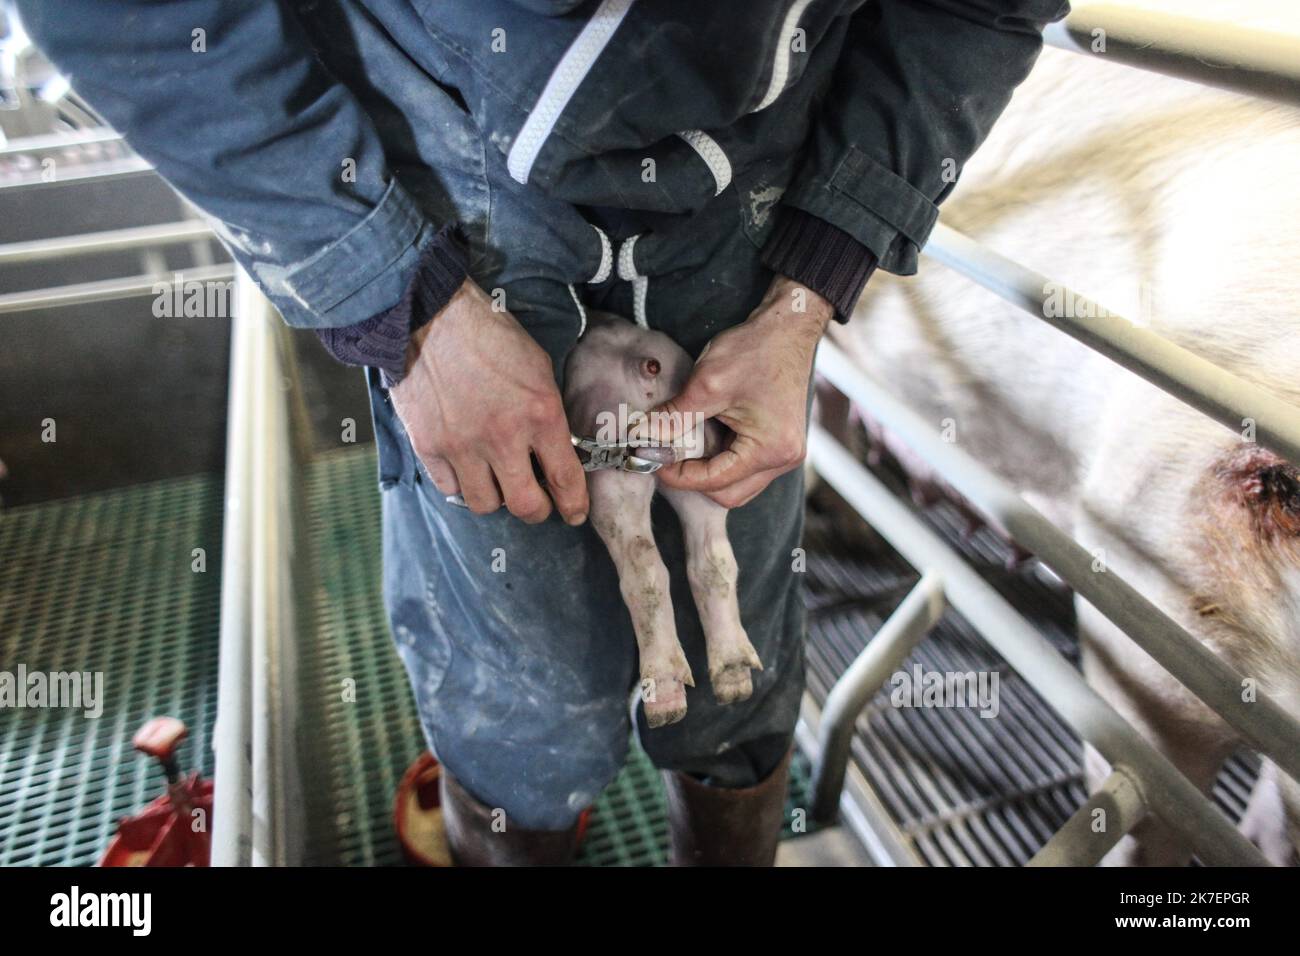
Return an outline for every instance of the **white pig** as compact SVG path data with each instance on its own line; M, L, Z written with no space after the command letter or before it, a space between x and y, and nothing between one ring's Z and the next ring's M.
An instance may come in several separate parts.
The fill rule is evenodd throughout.
M616 470L589 471L590 519L614 561L638 645L643 708L650 728L675 723L687 714L685 686L695 684L677 635L667 572L652 536L650 505L658 485L655 476ZM611 427L637 413L644 413L681 392L693 367L689 355L666 335L609 314L591 312L585 332L566 360L564 401L573 434L610 440L626 439L626 435L609 434ZM680 517L687 556L687 575L705 636L710 681L717 701L724 704L747 699L752 693L751 669L763 667L742 626L737 597L737 565L726 531L727 509L700 493L658 487ZM688 458L717 452L721 427L706 421L681 441Z
M867 371L936 423L953 418L959 445L987 463L1180 624L1300 717L1300 474L1293 463L1252 442L1248 422L1240 433L1216 423L944 267L929 262L915 280L877 276L839 341ZM943 221L1300 407L1300 111L1048 48L943 209ZM1225 759L1241 744L1237 734L1087 603L1076 602L1087 680L1198 786L1207 792ZM1267 764L1263 784L1280 783L1282 800L1261 786L1247 815L1247 831L1276 863L1287 861L1300 834L1300 786ZM1189 848L1153 821L1122 842L1107 861L1170 865L1186 862ZM1089 783L1095 787L1107 769L1097 754L1088 753ZM1205 15L1205 5L1178 3L1169 11ZM1289 841L1279 818L1282 801L1290 820ZM1238 24L1250 8L1229 7Z

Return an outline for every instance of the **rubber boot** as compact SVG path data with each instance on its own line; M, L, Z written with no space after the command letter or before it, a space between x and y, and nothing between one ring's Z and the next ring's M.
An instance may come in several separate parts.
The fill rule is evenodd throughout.
M493 866L529 866L566 865L572 861L576 853L578 823L565 830L526 830L513 825L469 794L443 767L440 781L440 800L447 840L453 859L457 866L470 867Z
M711 787L682 772L663 772L667 796L672 864L678 866L772 866L784 818L784 807L792 751L788 751L778 766L761 782L748 788L732 789Z

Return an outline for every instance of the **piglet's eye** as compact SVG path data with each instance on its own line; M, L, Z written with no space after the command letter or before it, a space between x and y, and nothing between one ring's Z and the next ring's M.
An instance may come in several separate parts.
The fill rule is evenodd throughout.
M661 366L658 360L654 358L644 358L641 363L641 368L642 374L651 377L657 376L661 370Z

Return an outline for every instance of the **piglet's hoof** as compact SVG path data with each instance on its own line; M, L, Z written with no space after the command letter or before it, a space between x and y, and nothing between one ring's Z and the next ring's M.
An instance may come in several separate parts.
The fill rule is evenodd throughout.
M710 680L716 701L723 705L747 700L753 693L751 669L762 670L762 662L747 639L739 643L732 652L719 659L710 661Z
M652 678L643 678L642 683L642 700L647 723L650 728L657 728L678 722L686 716L687 708L684 684L678 681L656 681Z
M679 646L675 646L667 663L662 666L643 666L641 684L642 704L649 727L656 728L680 721L685 716L687 709L685 686L694 686L693 677L686 659Z

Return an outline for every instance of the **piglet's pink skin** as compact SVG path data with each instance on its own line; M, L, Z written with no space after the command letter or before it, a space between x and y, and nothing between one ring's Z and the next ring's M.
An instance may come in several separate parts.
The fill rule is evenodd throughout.
M649 726L660 727L683 719L687 710L685 687L695 683L677 636L667 571L653 538L649 509L658 484L654 476L610 470L589 472L590 520L613 558L638 644L643 705ZM567 359L564 400L573 434L597 437L602 426L634 412L644 412L681 392L693 367L689 355L667 336L611 315L592 313L585 334ZM687 574L705 635L710 680L716 699L723 704L747 699L752 693L751 669L763 667L741 624L737 596L737 563L726 532L727 509L699 493L658 487L682 521L687 557ZM717 450L718 426L707 422L684 441L690 456L698 457ZM660 452L647 450L645 457L652 458Z

